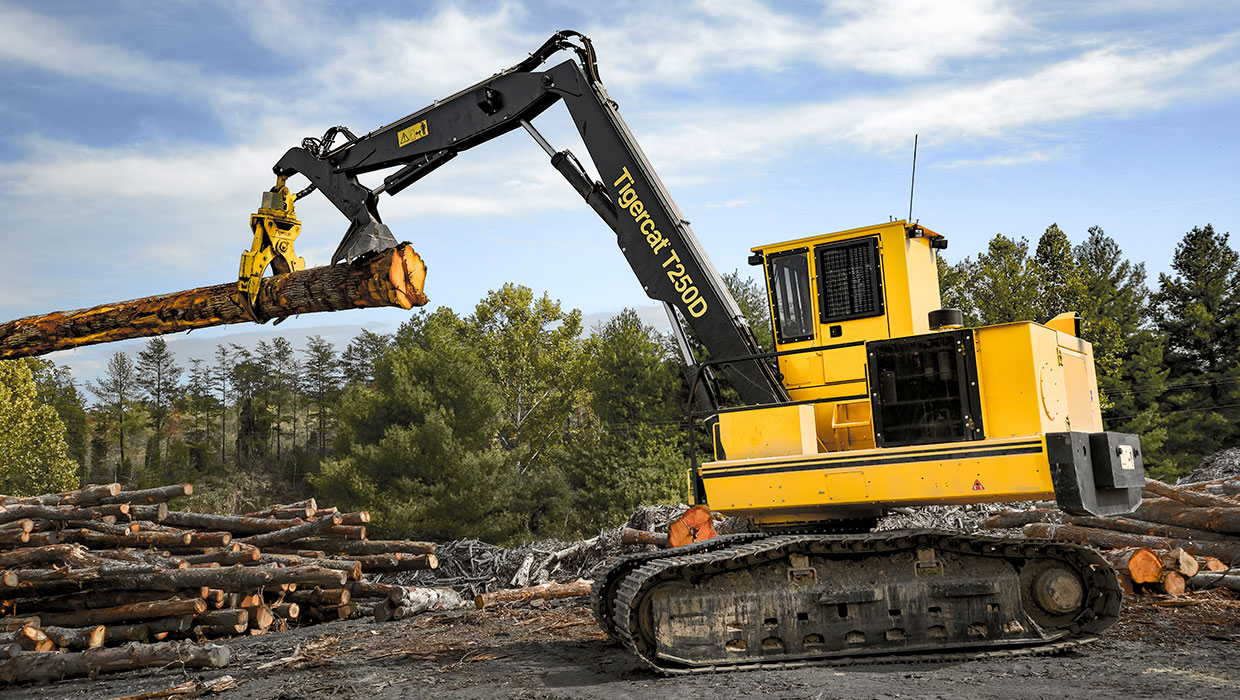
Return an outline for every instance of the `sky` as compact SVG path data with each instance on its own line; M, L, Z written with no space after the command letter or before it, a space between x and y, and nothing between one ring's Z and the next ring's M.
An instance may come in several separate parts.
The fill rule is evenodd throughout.
M949 238L948 261L976 255L996 233L1033 240L1055 222L1077 243L1099 225L1158 282L1184 232L1210 222L1219 232L1240 230L1240 2L925 0L662 2L436 2L396 3L216 1L88 2L0 0L0 321L231 281L252 238L247 223L283 151L338 124L369 132L519 62L558 29L577 29L592 38L608 91L719 271L744 270L750 247L907 217L913 141L919 142L913 218ZM444 304L466 315L488 291L515 281L582 311L589 326L629 306L666 326L661 310L646 298L606 227L563 180L534 141L518 130L469 151L396 197L381 196L379 209L398 240L409 240L427 262L430 309ZM362 328L391 333L411 312L370 309L296 317L276 328L246 324L167 337L177 356L209 358L216 344L319 334L341 347ZM303 227L296 248L310 266L327 264L348 222L318 193L297 203ZM90 379L116 351L137 352L144 340L57 352L49 357ZM534 121L553 146L589 158L562 105ZM361 178L372 188L382 175Z

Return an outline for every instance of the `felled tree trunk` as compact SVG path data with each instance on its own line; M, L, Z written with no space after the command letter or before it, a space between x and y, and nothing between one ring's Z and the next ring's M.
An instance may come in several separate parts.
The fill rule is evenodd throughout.
M475 604L478 609L483 609L488 605L511 602L525 602L530 600L553 599L590 595L592 581L580 579L569 583L558 583L550 582L524 588L510 589L503 589L481 594L475 597Z
M0 324L0 359L34 356L74 347L252 321L238 302L236 283L228 283L78 310L23 318ZM262 279L255 310L261 321L297 314L344 310L353 308L395 306L407 309L428 303L422 291L426 271L423 262L407 243L358 260L353 263L314 268Z
M134 644L112 649L93 649L79 653L24 653L15 658L0 662L0 681L9 682L50 681L68 677L93 675L102 672L110 672L155 666L174 665L192 668L219 668L227 665L232 657L229 647L214 645L198 645L186 643L162 643L158 644Z

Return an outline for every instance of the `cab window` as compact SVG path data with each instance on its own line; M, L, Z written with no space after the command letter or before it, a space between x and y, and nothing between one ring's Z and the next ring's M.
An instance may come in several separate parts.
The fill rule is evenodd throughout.
M783 343L802 341L813 338L813 318L808 259L805 249L768 256L768 273L774 311L773 324L778 342Z
M871 238L862 240L831 244L816 248L820 288L820 314L822 324L858 318L877 316L883 314L883 304L877 240Z

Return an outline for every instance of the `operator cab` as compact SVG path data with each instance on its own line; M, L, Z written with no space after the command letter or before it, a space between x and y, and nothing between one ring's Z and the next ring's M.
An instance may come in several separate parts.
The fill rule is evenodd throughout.
M888 338L930 334L929 315L940 308L935 250L946 248L946 238L922 226L898 221L753 248L751 263L764 265L777 352L794 351L777 358L784 385L794 401L812 401L820 452L876 447L867 377L867 343Z

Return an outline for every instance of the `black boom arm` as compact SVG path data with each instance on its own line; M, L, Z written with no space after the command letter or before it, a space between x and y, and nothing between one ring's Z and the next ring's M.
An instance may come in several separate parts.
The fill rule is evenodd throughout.
M374 242L393 238L380 219L374 203L379 192L398 193L452 158L459 152L518 128L525 128L549 154L552 164L617 235L617 242L648 296L675 308L714 358L745 358L759 351L746 319L628 129L598 77L590 40L574 32L559 32L521 64L360 138L336 127L321 140L307 139L300 148L290 149L273 169L280 178L302 173L352 221L349 231L333 258L333 262L375 249ZM557 151L532 127L531 120L562 99L603 182L593 181L570 151ZM769 366L760 360L738 360L723 367L731 382L747 404L779 403L789 398ZM357 175L398 166L374 192L357 182ZM533 70L562 48L574 50L581 62L566 61L544 71ZM339 132L349 140L335 148L331 142Z

